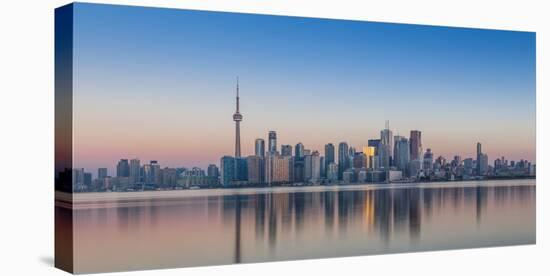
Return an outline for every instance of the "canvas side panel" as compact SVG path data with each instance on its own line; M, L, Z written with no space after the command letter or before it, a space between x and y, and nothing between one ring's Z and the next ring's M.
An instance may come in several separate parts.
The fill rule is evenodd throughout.
M73 4L55 9L55 267L72 273L74 269L73 264L73 228L72 195L73 146L72 142L73 136L73 109L72 105L73 95Z

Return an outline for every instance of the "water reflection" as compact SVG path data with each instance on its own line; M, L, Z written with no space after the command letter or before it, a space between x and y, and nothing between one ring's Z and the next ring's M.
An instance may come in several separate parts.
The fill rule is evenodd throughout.
M520 185L462 187L372 189L293 192L186 197L178 199L151 199L137 202L117 201L114 207L103 202L74 211L75 270L82 272L91 272L217 264L385 253L418 250L427 250L534 243L535 239L535 186L527 182Z

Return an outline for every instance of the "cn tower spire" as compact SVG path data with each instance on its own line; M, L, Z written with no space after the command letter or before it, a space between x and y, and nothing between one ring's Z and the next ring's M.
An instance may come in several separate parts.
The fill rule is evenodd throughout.
M236 112L239 113L239 77L237 76L236 93Z
M233 120L235 121L236 132L235 133L235 156L236 158L241 157L240 135L240 122L243 118L242 114L240 114L239 99L239 79L237 76L236 93L236 111L233 116Z

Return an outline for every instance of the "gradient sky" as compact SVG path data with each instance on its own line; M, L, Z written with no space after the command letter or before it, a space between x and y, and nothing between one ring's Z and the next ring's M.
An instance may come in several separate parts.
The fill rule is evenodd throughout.
M307 148L323 151L325 143L345 141L360 149L369 139L378 138L386 120L390 120L390 128L397 134L408 136L411 129L421 130L424 148L431 148L435 155L450 158L457 153L464 158L475 156L475 142L481 142L491 161L503 155L510 159L535 159L535 33L288 17L88 4L76 4L74 20L74 156L76 167L83 167L95 174L98 167L109 167L109 174L114 174L114 167L119 158L138 158L145 162L158 159L162 166L206 166L210 163L219 164L220 156L234 154L234 101L236 75L240 77L242 122L241 135L243 155L253 154L254 138L266 138L269 130L278 131L278 145L304 143Z

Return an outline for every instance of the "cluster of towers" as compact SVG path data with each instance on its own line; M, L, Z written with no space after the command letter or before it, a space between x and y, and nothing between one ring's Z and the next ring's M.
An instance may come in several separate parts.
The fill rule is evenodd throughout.
M319 151L306 149L301 142L294 146L285 144L280 146L280 151L277 145L277 132L269 131L267 138L267 149L263 138L255 139L254 154L246 157L241 157L240 132L240 124L243 118L239 108L239 86L237 82L236 111L233 116L235 123L235 156L223 156L220 161L221 176L220 181L223 186L236 186L261 184L265 185L282 184L314 184L333 183L378 182L432 180L454 180L458 178L467 179L474 177L486 177L495 172L488 162L488 156L481 151L481 144L477 143L477 154L475 159L469 158L462 160L460 156L455 156L452 162L447 162L445 158L441 156L434 158L434 154L430 148L424 150L422 142L422 133L418 130L411 130L409 137L394 135L387 120L378 139L371 139L360 149L351 146L346 142L339 143L337 149L333 143L326 143L323 156ZM519 173L530 174L526 170Z

